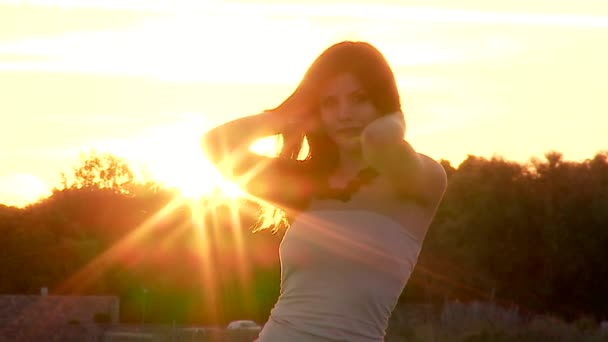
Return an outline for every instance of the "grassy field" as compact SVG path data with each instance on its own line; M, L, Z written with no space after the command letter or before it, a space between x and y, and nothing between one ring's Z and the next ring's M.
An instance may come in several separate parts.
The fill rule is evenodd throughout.
M426 315L420 315L414 320L404 310L398 308L393 316L387 338L387 342L410 341L455 342L479 342L483 341L500 342L514 341L523 342L542 342L546 341L575 342L593 342L608 341L608 324L604 323L601 327L595 320L589 317L582 317L572 322L567 322L557 317L549 315L543 315L527 316L520 314L517 310L504 308L487 303L476 302L468 304L454 303L446 304L440 312L431 312Z

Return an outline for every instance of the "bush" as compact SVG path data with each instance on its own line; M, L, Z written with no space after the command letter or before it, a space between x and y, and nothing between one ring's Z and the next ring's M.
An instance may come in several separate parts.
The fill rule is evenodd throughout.
M503 331L512 331L521 325L522 319L519 313L516 309L510 309L501 307L492 303L474 302L468 304L457 302L450 302L445 304L440 316L440 324L445 330L457 333L466 333L470 332L479 333L481 330L492 334Z
M581 332L584 333L593 333L597 331L598 325L596 321L593 317L589 316L582 316L574 322L575 327Z
M111 323L111 316L107 313L96 313L93 318L95 323L100 324L107 324Z

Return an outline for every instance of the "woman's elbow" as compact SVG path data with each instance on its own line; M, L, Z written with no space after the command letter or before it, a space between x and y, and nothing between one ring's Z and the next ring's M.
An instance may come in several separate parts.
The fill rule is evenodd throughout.
M200 142L203 153L208 160L212 163L216 165L220 163L222 159L222 154L220 150L219 145L212 132L206 132L201 138Z

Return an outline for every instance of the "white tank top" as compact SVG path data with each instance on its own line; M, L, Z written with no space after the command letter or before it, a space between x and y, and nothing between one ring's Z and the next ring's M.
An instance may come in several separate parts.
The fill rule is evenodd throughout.
M259 337L260 342L288 341L292 342L329 341L383 341L391 314L404 288L416 263L422 244L416 239L398 222L384 215L364 210L313 210L299 215L286 232L279 249L281 264L281 288L280 295Z

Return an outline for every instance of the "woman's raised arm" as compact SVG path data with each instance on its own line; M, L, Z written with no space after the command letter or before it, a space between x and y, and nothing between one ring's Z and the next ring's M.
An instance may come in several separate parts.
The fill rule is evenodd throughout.
M425 206L436 208L446 189L447 179L444 169L441 165L429 157L416 152L409 143L402 139L405 133L405 121L401 112L396 112L377 119L366 127L362 135L362 141L364 158L381 173L386 175L392 183L395 190L406 198L412 199Z
M215 127L202 136L202 147L208 158L225 177L238 183L243 189L252 194L280 206L291 203L301 198L305 184L300 161L283 158L274 158L262 156L250 151L250 147L256 140L266 137L283 133L291 124L288 116L278 111L268 111L263 113L240 118Z
M269 158L264 158L250 151L251 145L257 140L266 137L279 134L285 129L287 124L285 118L276 112L269 111L254 115L244 117L233 120L216 127L205 133L202 138L202 147L207 157L219 170L223 174L228 177L240 177L258 167L260 162L270 162Z

